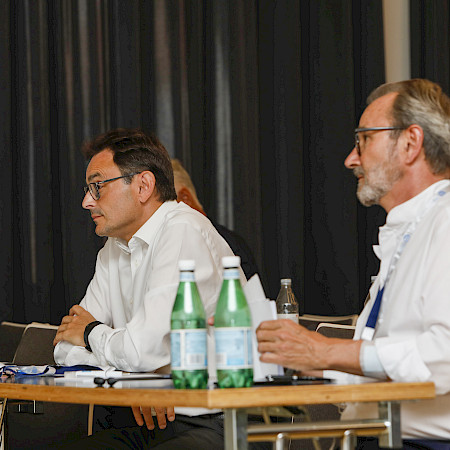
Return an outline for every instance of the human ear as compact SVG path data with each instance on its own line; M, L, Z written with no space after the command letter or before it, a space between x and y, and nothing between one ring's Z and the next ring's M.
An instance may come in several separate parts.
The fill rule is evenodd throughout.
M143 203L147 201L152 195L155 190L156 180L154 174L150 171L144 171L139 174L138 186L138 194L139 198Z
M424 136L423 129L418 125L414 124L405 129L406 139L405 161L408 165L414 163L419 157L422 151L423 147L423 142Z
M188 205L189 206L194 208L195 203L193 197L191 193L186 187L183 187L177 191L177 201L181 201Z

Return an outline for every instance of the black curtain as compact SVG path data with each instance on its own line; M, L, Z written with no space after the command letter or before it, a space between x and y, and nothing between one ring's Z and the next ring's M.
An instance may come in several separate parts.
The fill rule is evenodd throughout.
M353 144L353 130L364 107L366 95L384 79L381 2L341 0L292 1L222 0L127 0L5 0L0 3L0 109L2 113L0 163L2 189L0 197L0 230L3 242L0 258L0 320L59 322L70 306L80 300L94 271L96 254L104 241L95 236L89 215L81 209L85 164L78 150L83 140L117 126L137 126L156 131L172 156L180 158L191 174L201 200L210 217L242 234L256 255L268 298L276 297L280 277L290 277L307 313L342 314L359 312L371 277L378 269L371 248L384 213L378 208L360 208L355 196L356 180L342 165ZM439 21L440 36L446 35L445 73L431 66L433 52L442 51L431 33L426 44L416 55L417 75L426 75L431 69L448 81L448 2L412 2L420 12L416 19L422 37Z
M410 0L411 55L411 74L413 78L426 78L438 83L446 93L450 92L450 0L431 1L423 0Z

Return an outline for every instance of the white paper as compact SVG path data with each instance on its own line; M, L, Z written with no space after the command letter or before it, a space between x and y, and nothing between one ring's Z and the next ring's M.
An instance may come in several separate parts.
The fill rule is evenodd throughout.
M253 340L253 354L254 376L254 381L260 381L265 380L267 375L283 375L283 369L281 366L274 364L264 363L260 361L260 354L257 349L256 330L260 323L267 320L273 320L277 319L275 302L268 300L266 297L262 286L258 274L254 274L248 281L243 288L252 316Z

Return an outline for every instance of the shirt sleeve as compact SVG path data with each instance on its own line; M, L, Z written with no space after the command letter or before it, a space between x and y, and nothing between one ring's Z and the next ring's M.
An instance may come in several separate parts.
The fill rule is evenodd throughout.
M450 388L450 321L450 257L450 241L449 218L440 224L433 224L434 228L427 230L430 235L428 245L419 256L423 261L420 273L410 282L414 284L412 294L417 295L415 300L409 299L408 309L419 312L420 320L419 325L411 323L411 329L414 325L418 331L414 334L409 330L399 330L392 336L381 337L374 340L378 356L384 369L389 377L395 381L433 381L436 386L436 394L443 394L449 392ZM409 317L410 312L406 309L403 313L405 317Z
M232 254L230 248L212 227L204 229L185 223L176 222L164 228L153 247L148 250L152 254L145 257L151 260L146 267L144 298L130 320L121 328L112 328L108 323L95 327L92 331L89 339L92 350L100 365L113 366L120 370L131 371L152 371L170 364L170 317L179 282L178 259L194 259L196 263L196 282L208 317L213 314L222 283L222 277L220 269L220 258ZM104 322L109 316L98 309L101 302L98 298L97 291L103 291L97 271L89 291L92 295L86 296L84 300L87 308L96 319ZM66 361L77 352L82 358L83 352L79 349L72 349L66 358Z
M111 324L111 315L107 313L109 310L107 290L108 279L107 272L107 254L112 241L108 241L105 245L99 252L97 257L95 274L89 285L85 296L79 304L91 313L95 318L103 323ZM96 366L108 366L107 361L103 358L99 358L94 354L90 352L83 347L74 345L66 341L61 341L55 346L54 353L54 357L56 364L63 365L73 365L84 364Z

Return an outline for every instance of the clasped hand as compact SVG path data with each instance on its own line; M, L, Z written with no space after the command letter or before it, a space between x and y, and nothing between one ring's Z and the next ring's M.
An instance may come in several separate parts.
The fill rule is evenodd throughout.
M61 341L66 341L74 345L85 347L84 336L84 332L87 325L96 320L89 312L79 305L74 305L70 310L68 315L63 317L61 324L58 329L53 344L54 345Z

